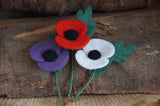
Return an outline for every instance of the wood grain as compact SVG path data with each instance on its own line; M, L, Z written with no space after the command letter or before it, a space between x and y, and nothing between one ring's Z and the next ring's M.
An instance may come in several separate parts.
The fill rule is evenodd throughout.
M38 35L42 34L46 34L50 32L51 32L51 33L55 31L55 29L54 31L55 25L52 25L45 27L33 30L33 31L24 32L19 34L14 37L15 39L22 38L26 38L32 36L32 37Z
M84 96L84 95L79 97L79 99L75 102L71 102L71 98L63 98L63 101L65 101L65 106L160 106L160 102L158 102L160 99L160 95L153 95L135 94L129 94L125 95L92 95ZM39 98L34 98L18 99L14 99L0 98L0 106L57 106L61 105L59 103L58 97L54 96L53 97Z
M95 17L97 21L97 29L95 32L94 37L102 38L110 41L114 43L121 41L123 41L128 45L137 45L136 51L128 57L129 61L125 63L119 64L114 63L108 67L108 71L101 75L96 77L86 89L83 94L116 94L135 93L160 94L160 70L159 72L160 66L160 36L159 32L160 26L160 17L159 10L152 9L150 10L146 10L132 11L121 13L115 13L108 16L104 14L99 14ZM57 95L57 92L54 80L54 74L45 72L39 69L37 63L30 58L29 53L30 48L38 42L46 39L47 34L41 34L37 36L32 37L32 39L14 39L15 36L21 33L30 31L52 25L54 25L60 20L65 19L72 18L72 16L68 17L56 17L36 18L14 19L0 19L0 25L13 26L0 31L0 94L10 98L33 97L39 97ZM75 69L73 85L73 90L72 94L75 94L87 81L89 77L88 70L86 70L81 67L75 62ZM68 94L68 90L70 77L70 67L69 62L59 74L59 79L60 87L62 95ZM148 30L142 31L144 29Z
M8 26L2 25L0 25L0 31L6 29L7 27Z

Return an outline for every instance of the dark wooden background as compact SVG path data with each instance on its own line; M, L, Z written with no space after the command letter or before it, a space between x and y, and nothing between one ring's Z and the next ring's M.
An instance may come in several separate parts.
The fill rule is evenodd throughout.
M94 11L94 12L103 13L114 11L119 11L124 10L141 8L145 8L149 6L151 0L7 0L7 3L6 0L0 0L0 5L2 9L13 11L28 12L35 12L32 14L39 13L43 13L51 15L68 15L72 13L74 13L80 9L84 9L91 5Z
M97 28L95 32L94 37L102 38L110 41L114 43L121 41L124 41L126 45L136 45L136 50L133 54L128 57L128 62L120 64L116 64L114 63L108 67L108 71L101 75L94 78L94 79L84 92L83 94L110 94L139 93L160 94L160 45L160 14L159 8L153 6L149 9L136 10L132 11L128 11L119 13L99 14L95 14L93 18L97 20ZM54 25L60 20L69 19L75 16L52 17L23 18L15 19L0 19L0 95L2 95L10 98L21 97L37 97L46 96L57 95L57 92L54 80L54 74L45 72L39 69L37 63L30 58L29 53L30 48L40 41L45 39L49 31L54 32L54 26L52 30L47 31L44 33L36 34L32 36L17 39L13 38L18 34L29 31L36 30L40 28L44 29L50 25ZM75 68L73 86L73 90L72 94L75 94L87 81L89 77L88 70L81 68L75 61ZM59 74L59 79L60 87L62 95L68 94L68 90L70 77L70 63L68 63L66 67Z

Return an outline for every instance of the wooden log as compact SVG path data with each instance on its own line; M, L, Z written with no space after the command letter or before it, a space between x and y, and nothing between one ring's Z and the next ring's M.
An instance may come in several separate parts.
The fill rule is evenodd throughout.
M20 11L27 12L33 12L49 14L56 15L65 15L70 14L75 12L79 9L83 8L84 10L87 6L91 5L92 6L94 11L97 12L105 12L118 11L131 9L144 8L149 6L150 2L150 0L99 0L101 1L97 0L8 0L6 3L6 0L1 0L0 3L3 9Z
M153 10L147 11L141 10L143 11L133 11L123 13L119 13L113 14L109 16L103 15L95 16L97 21L97 28L95 32L94 37L102 38L110 41L114 43L121 41L123 41L128 45L137 45L136 51L128 57L129 61L121 64L113 64L108 67L108 71L101 75L94 78L90 85L86 89L83 94L104 94L137 93L143 93L160 94L160 70L160 64L159 60L160 56L160 23L160 15L158 10ZM51 25L55 25L59 20L71 18L71 17L51 17L47 18L19 19L0 20L0 24L4 25L9 27L0 31L0 95L4 95L10 98L21 97L37 97L46 96L57 95L57 92L54 80L54 74L52 73L45 72L39 69L37 63L30 58L29 53L30 48L40 41L45 40L47 35L43 33L39 33L31 37L32 38L15 39L15 36L21 33L36 30L41 28L45 28ZM75 60L75 68L72 94L76 94L79 89L86 83L90 75L89 75L88 71L79 66ZM62 95L68 94L68 90L70 78L70 61L58 76ZM49 30L46 31L50 32Z

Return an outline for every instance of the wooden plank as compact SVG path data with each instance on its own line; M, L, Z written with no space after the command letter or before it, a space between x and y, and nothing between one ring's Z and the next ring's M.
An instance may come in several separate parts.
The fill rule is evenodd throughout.
M128 12L111 14L110 16L104 15L95 16L97 23L98 28L97 29L94 36L108 40L114 43L121 41L123 41L128 45L133 44L137 46L135 53L128 57L129 61L125 63L121 64L112 64L104 74L94 78L94 79L84 92L84 94L104 94L137 93L143 93L160 94L160 78L159 80L160 72L160 60L159 62L160 54L160 17L159 10L151 10L132 11ZM14 37L19 34L25 32L56 24L59 20L71 18L72 16L68 17L60 17L38 18L18 19L0 20L1 25L11 26L6 29L0 31L0 77L0 95L5 95L10 98L21 97L37 97L46 96L57 95L56 87L54 81L54 74L45 72L39 69L36 62L31 59L29 55L29 51L32 46L38 42L46 38L46 33L40 34L24 39L15 39ZM73 85L73 90L72 94L75 94L87 81L89 77L88 70L86 70L81 67L75 62L75 69ZM68 90L70 77L70 68L69 63L67 65L59 75L59 79L60 87L62 95L68 94Z
M65 104L65 106L159 106L160 104L160 95L153 95L135 94L128 94L126 95L94 95L80 96L78 100L76 102L72 102L71 99L72 98L63 98L63 100ZM60 106L58 97L54 96L55 97L38 98L34 98L18 99L14 99L0 98L0 106Z

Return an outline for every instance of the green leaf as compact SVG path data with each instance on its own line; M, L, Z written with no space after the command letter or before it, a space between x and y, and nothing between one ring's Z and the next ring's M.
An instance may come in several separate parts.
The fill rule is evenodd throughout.
M86 16L86 20L90 20L92 17L92 7L90 5L84 12L84 16Z
M84 12L80 9L77 13L76 15L76 19L83 21L87 26L88 30L87 28L87 33L85 33L91 37L92 36L95 29L96 29L95 22L96 24L96 20L91 20L92 16L92 7L90 6L87 8L86 9Z
M89 20L88 23L88 25L92 25L91 26L96 23L96 20Z
M95 76L97 76L107 71L107 68L106 67L102 67L104 68L96 69L96 71L94 75ZM93 71L95 70L90 70L89 72L91 75L92 71Z
M93 34L93 32L96 28L96 26L89 26L88 24L88 29L86 34L92 36Z
M121 42L114 44L115 49L115 53L114 56L113 56L108 60L110 60L110 64L113 62L119 63L128 61L126 57L127 56L133 53L134 52L136 47L133 45L124 46L124 42Z
M76 17L77 19L81 20L81 18L83 15L83 11L81 9L77 12Z

